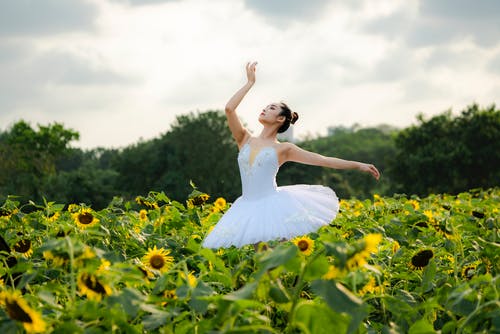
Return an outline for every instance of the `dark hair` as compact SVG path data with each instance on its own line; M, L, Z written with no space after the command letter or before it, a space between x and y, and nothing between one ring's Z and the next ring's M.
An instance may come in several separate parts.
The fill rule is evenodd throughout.
M286 131L289 128L290 124L294 124L298 119L299 117L297 113L296 112L292 112L288 106L284 103L282 102L280 103L281 111L279 115L280 116L285 116L285 120L284 122L278 130L278 133L282 133Z

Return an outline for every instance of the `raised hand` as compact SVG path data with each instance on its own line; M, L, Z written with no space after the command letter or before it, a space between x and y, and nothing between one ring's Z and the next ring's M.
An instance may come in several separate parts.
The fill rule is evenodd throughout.
M248 82L253 84L256 80L256 74L255 76L257 62L248 62L246 66L246 70L247 78Z

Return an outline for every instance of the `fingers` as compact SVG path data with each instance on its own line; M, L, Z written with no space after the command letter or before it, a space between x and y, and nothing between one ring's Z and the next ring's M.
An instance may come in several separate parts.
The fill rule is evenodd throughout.
M374 165L370 165L369 167L370 171L374 177L378 180L380 176L380 172L378 170Z
M256 67L256 65L259 63L256 61L254 62L247 62L246 67L247 71L250 70L255 71Z

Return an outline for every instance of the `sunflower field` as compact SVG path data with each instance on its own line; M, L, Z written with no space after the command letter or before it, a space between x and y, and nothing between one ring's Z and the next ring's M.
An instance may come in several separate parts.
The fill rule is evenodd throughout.
M500 188L450 195L433 195L423 198L403 196L383 197L375 195L372 200L342 200L340 212L335 220L315 233L289 241L262 243L257 246L214 250L202 248L201 241L230 205L222 198L214 199L195 189L185 203L170 200L164 193L152 192L133 201L116 198L103 210L96 211L84 204L36 203L20 204L11 196L0 208L0 259L0 330L3 334L23 332L36 333L363 333L500 333L500 233L499 226Z

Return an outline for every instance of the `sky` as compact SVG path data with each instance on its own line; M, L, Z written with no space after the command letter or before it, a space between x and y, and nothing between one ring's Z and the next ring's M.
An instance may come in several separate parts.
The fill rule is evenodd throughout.
M177 115L208 110L223 110L225 103L246 81L244 65L249 61L258 61L256 83L237 109L240 117L256 135L259 131L258 114L268 103L283 101L301 116L293 127L296 138L324 135L329 126L375 126L381 124L405 127L416 123L416 115L422 113L428 118L448 110L456 114L474 102L485 108L500 101L500 0L348 0L0 0L0 131L23 119L35 126L58 122L80 133L80 139L71 146L84 148L107 147L119 148L156 137L168 131Z

